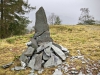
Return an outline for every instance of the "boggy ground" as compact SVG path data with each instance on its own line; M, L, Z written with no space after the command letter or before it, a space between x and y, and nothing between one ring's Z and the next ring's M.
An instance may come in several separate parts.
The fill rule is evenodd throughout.
M50 32L52 39L53 37L54 42L61 45L65 47L70 51L70 55L65 62L71 66L76 68L77 71L81 71L80 70L84 71L85 74L86 72L86 68L88 64L90 68L91 68L95 66L98 69L94 70L96 69L93 70L93 75L97 75L98 71L99 73L100 67L99 68L100 63L98 62L100 59L100 26L94 25L71 25L73 26L67 25L68 26L64 25L56 25L54 26L50 26ZM8 63L14 60L15 62L10 68L4 69L0 68L0 75L28 75L30 73L30 69L28 68L25 69L27 70L17 71L11 71L11 67L12 68L17 65L20 65L19 61L17 59L27 47L25 44L25 43L29 41L32 36L33 36L34 32L33 33L19 36L15 36L5 39L1 40L0 38L0 66ZM71 59L73 56L77 56L78 54L77 50L78 51L80 51L82 56L87 60L89 60L89 63L82 64L81 60L79 59L73 59L73 61L71 61ZM43 73L38 75L52 75L55 70L56 67L51 67L53 68L48 68L44 69ZM67 75L67 73L64 73L64 75Z

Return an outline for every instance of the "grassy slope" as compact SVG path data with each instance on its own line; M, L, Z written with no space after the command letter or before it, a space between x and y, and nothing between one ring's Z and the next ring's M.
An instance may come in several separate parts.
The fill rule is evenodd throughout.
M87 58L87 57L91 59L92 60L96 61L100 60L100 26L93 26L95 25L91 26L87 25L83 26L84 25L70 26L59 26L55 25L57 26L50 26L50 32L51 36L56 43L61 45L65 47L70 51L70 55L74 56L77 55L77 50L80 50L83 55ZM18 56L21 55L24 50L26 50L27 47L26 47L25 43L28 42L33 35L34 33L30 34L29 34L21 36L16 36L1 40L0 41L0 66L7 63L11 61ZM5 70L1 68L0 69L0 75L24 75L29 73L29 69L26 69L28 70L18 72L14 71L10 71L10 69L9 68ZM54 71L54 68L49 68L51 69L45 69L45 72L41 75L47 75L53 71ZM75 61L77 64L77 67L81 67L81 64L79 61ZM66 60L66 61L70 63L69 60ZM79 66L78 63L79 63L80 63ZM15 64L16 66L16 63ZM18 66L18 63L17 64Z

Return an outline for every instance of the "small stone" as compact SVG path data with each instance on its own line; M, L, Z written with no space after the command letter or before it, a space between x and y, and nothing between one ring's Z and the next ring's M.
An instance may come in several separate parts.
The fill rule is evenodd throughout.
M52 44L53 51L63 60L67 59L66 58L65 54L62 52L62 50L57 47L53 45Z
M32 45L32 47L36 49L38 48L38 45L35 39L33 38L31 39Z
M35 74L31 72L31 73L27 75L35 75Z
M62 70L55 69L55 73L54 71L53 75L62 75L64 74L60 71Z
M50 57L51 56L47 56L45 52L43 52L43 60L48 60Z
M37 48L37 53L38 53L47 48L51 46L52 42L47 42L41 45Z
M26 56L23 54L26 52L23 52L19 59L19 60L24 62L26 65L26 67L30 59Z
M13 63L14 62L11 62L7 64L2 66L2 68L4 68L5 69L10 67Z
M27 46L31 46L32 44L32 42L30 41L26 43Z
M69 50L66 48L62 46L61 45L61 50L65 52L69 53Z
M21 66L24 67L27 65L22 61L21 62Z
M27 47L29 48L25 51L24 55L28 56L32 56L32 55L35 50L35 49L31 47Z
M18 71L21 70L26 69L24 67L16 66L15 66L14 70Z
M82 64L85 64L87 62L83 61L82 60Z
M43 74L41 73L45 70L41 69L43 70L38 71L38 74Z

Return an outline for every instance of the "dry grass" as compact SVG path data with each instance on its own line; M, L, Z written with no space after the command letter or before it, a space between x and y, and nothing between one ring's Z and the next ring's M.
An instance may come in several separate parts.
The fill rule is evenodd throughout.
M95 62L99 60L100 60L100 26L88 25L83 25L85 26L81 25L71 26L62 25L64 26L58 25L60 26L56 25L54 26L50 26L50 32L51 36L56 43L61 45L65 47L70 51L70 55L73 56L77 55L77 50L80 50L81 52L85 57L86 58L90 58L90 59L95 61ZM22 53L27 47L25 45L26 41L27 43L33 35L34 33L30 34L20 36L16 36L1 40L0 38L0 66L2 65L10 62L18 56L20 56ZM0 75L28 75L30 70L31 69L28 69L24 71L11 71L10 68L6 69L4 69L0 68ZM55 69L54 66L53 68L45 69L42 75L51 75L52 73ZM74 62L75 62L77 66L75 67L79 69L81 66L82 65L79 60L75 60ZM69 59L67 59L66 62L70 63ZM16 61L15 65L17 63Z

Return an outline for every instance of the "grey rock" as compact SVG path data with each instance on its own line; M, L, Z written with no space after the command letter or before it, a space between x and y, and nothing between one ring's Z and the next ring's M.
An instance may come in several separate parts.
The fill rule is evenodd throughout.
M35 58L36 57L32 57L32 58L29 63L28 66L29 67L33 70L34 70Z
M44 48L44 52L45 52L47 56L51 56L52 51L51 50L52 43L50 43L49 48L48 46L45 50Z
M36 16L35 29L35 33L40 32L38 33L43 33L45 31L49 31L49 27L47 23L47 20L44 9L42 8L44 7L40 7L38 11L36 12Z
M19 71L20 70L24 70L26 68L19 66L15 66L14 70Z
M27 75L35 75L35 74L31 72L31 73Z
M25 51L24 55L28 56L32 56L32 55L35 50L35 49L31 47L27 47L29 48Z
M53 42L52 38L50 36L50 32L49 31L45 31L44 33L37 37L36 38L37 43L39 44L43 42ZM37 34L37 33L36 32L36 34Z
M55 73L54 71L53 75L62 75L64 74L60 71L62 70L55 69Z
M96 75L100 75L100 71L99 73Z
M62 60L54 54L52 52L51 57L44 65L45 68L49 67L56 66L62 63Z
M62 52L62 50L57 47L53 45L52 44L52 48L55 53L63 60L67 59L66 58L65 54Z
M24 62L26 65L26 67L30 59L26 56L23 54L26 52L23 52L19 59L19 60Z
M61 49L64 53L65 52L69 53L69 50L66 48L62 46L61 45Z
M31 44L33 48L37 49L38 47L37 41L33 38L31 40L32 44Z
M21 62L21 66L24 67L27 65L22 61Z
M4 68L5 69L10 67L13 63L14 62L11 62L7 64L2 66L2 68Z
M43 74L41 73L45 70L41 69L42 70L38 71L38 74Z
M62 49L61 46L53 42L52 44L60 49Z
M32 44L32 42L30 41L26 43L27 46L31 46Z
M44 44L40 45L37 49L37 53L38 53L43 50L51 46L52 42L44 42Z
M36 55L35 62L34 69L37 70L41 70L42 66L42 57L43 53L39 54L37 57Z
M54 59L55 66L59 65L63 62L62 61L59 57L58 58L55 54Z
M47 56L45 52L43 52L43 60L48 60L50 57L51 56Z
M54 56L52 55L51 57L44 65L45 68L55 66L54 60Z

